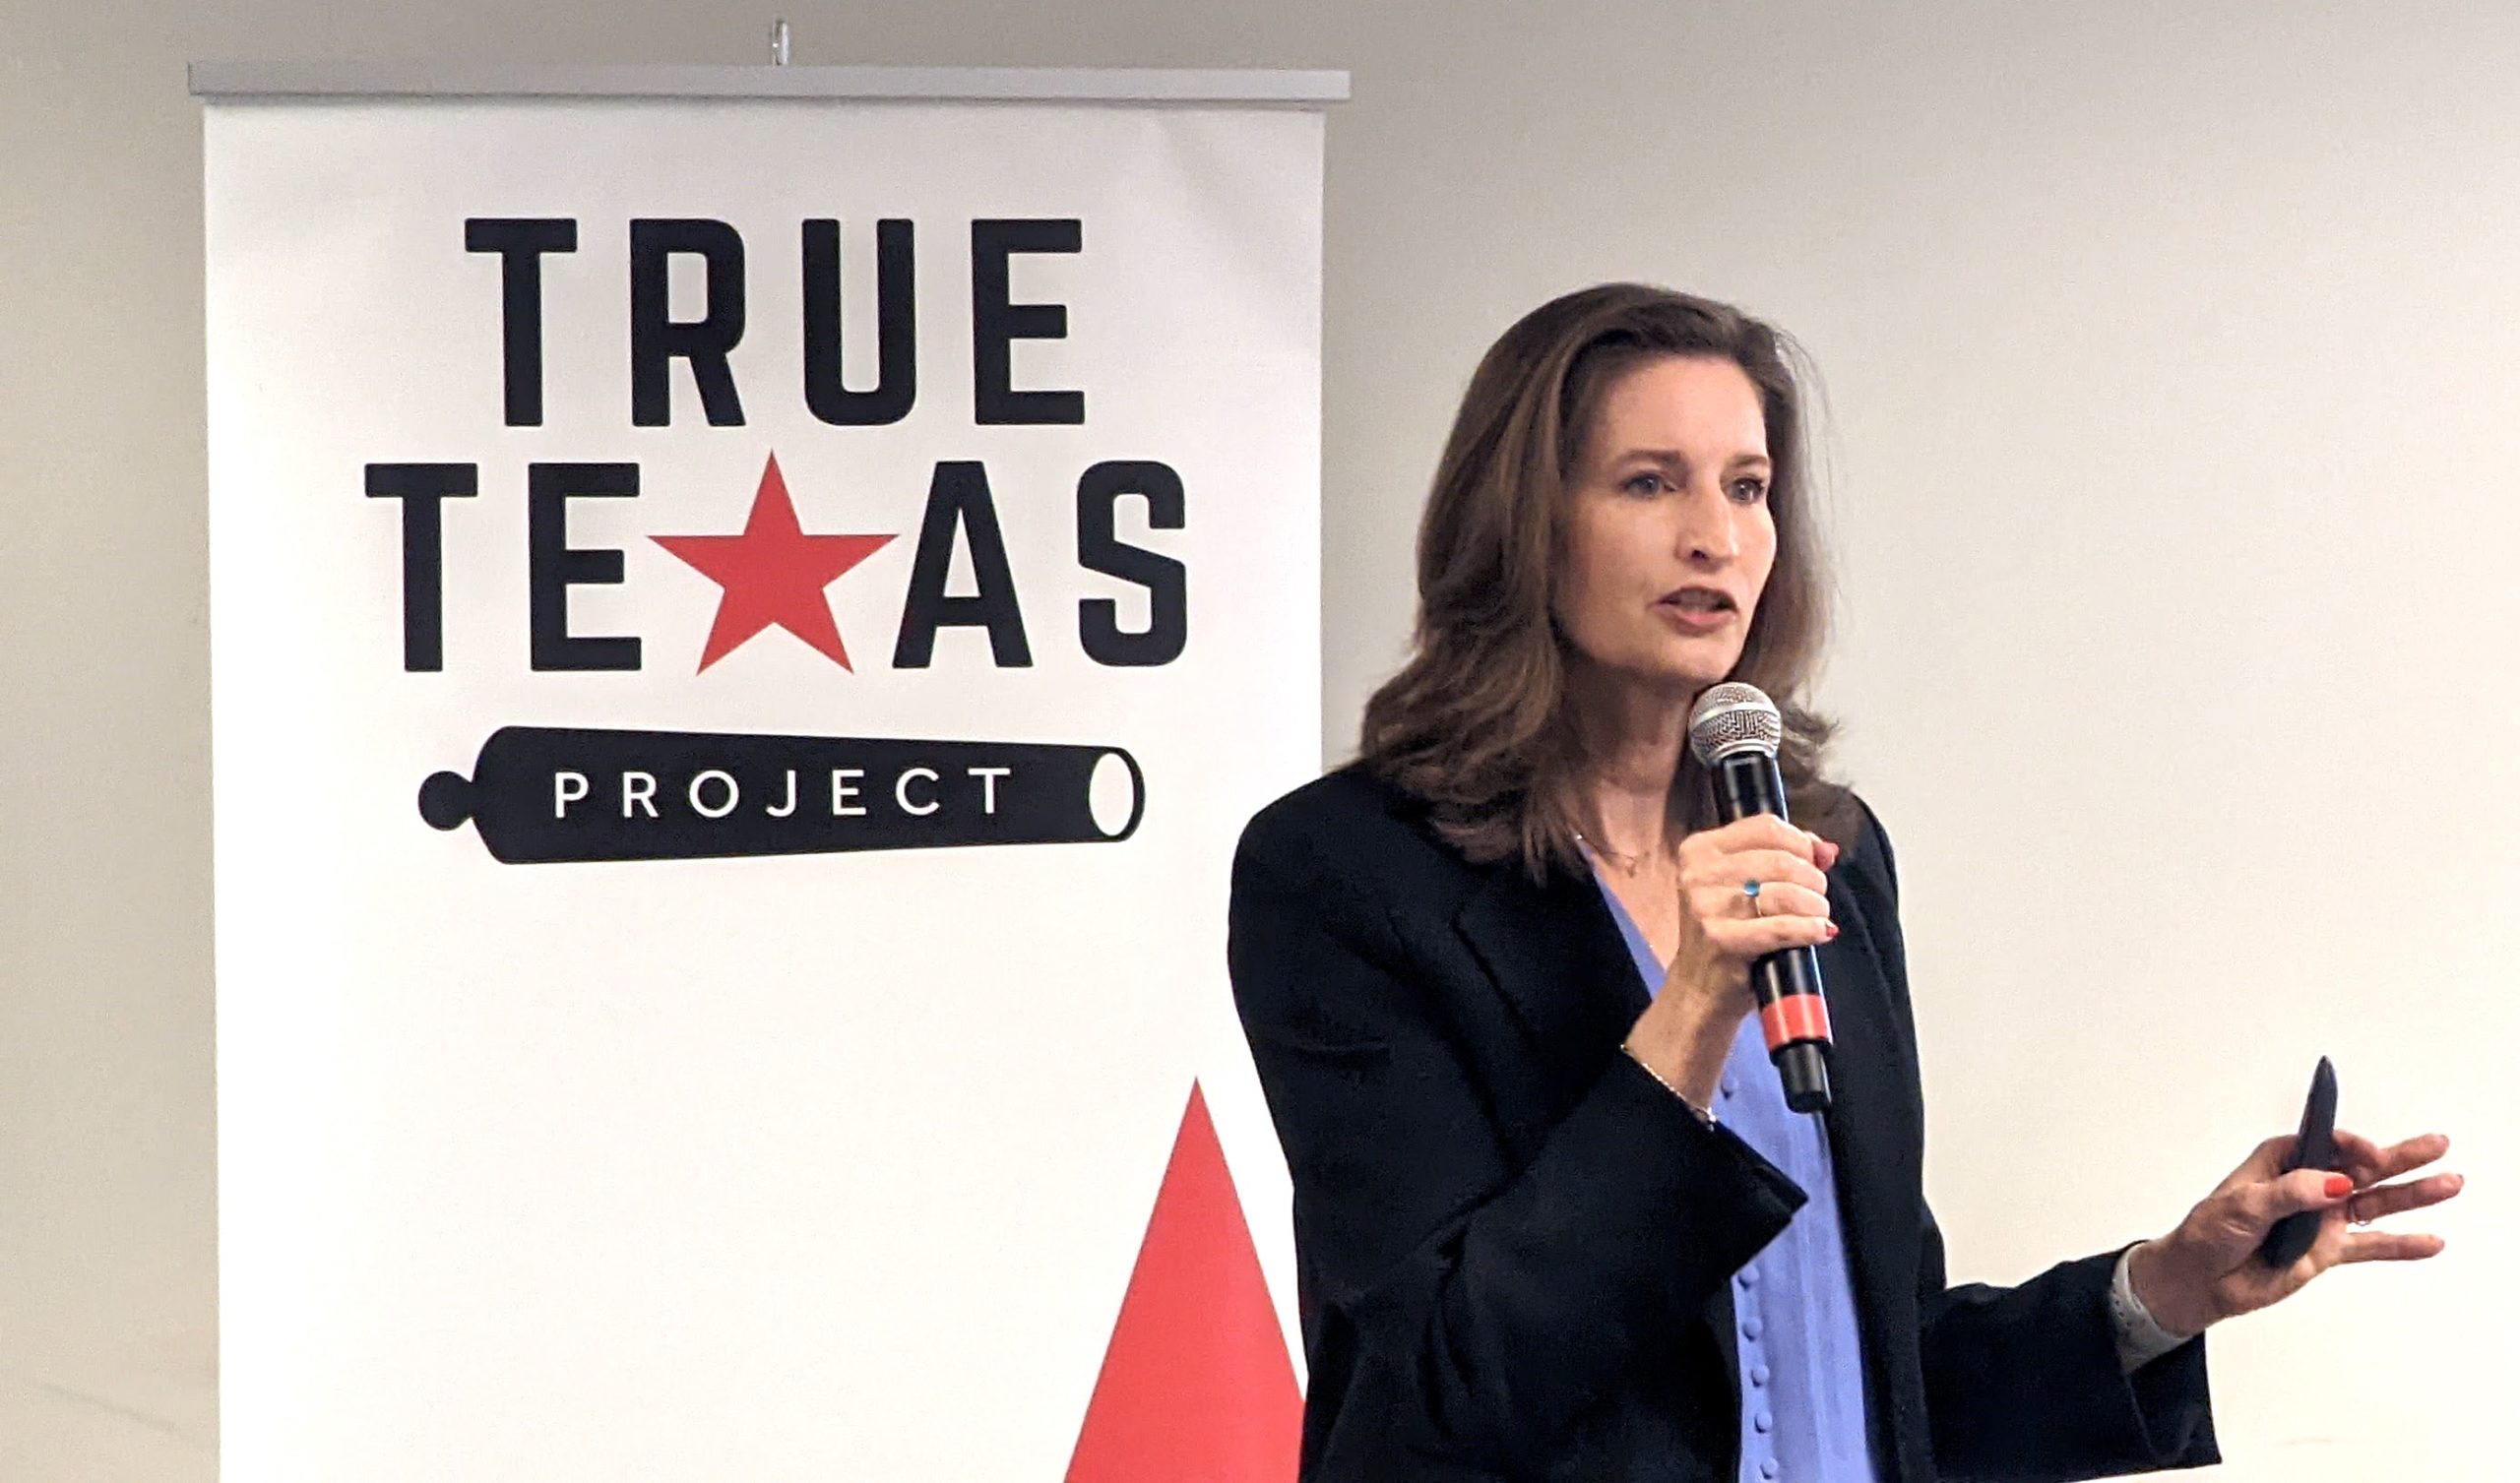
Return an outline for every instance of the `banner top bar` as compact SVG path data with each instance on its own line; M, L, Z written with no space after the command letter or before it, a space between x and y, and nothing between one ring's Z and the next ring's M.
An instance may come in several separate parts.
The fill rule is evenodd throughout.
M191 93L213 101L275 98L783 98L941 101L1047 101L1148 103L1325 104L1349 100L1351 76L1344 70L956 68L858 66L680 66L262 62L192 62L187 71Z

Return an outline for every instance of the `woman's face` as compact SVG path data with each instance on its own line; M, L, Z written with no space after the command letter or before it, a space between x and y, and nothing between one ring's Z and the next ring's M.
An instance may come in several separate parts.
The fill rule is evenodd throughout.
M1571 496L1553 614L1560 630L1585 661L1642 683L1694 693L1723 679L1737 661L1775 558L1776 532L1767 495L1772 472L1758 394L1745 373L1728 358L1666 355L1639 366L1612 385L1599 412Z

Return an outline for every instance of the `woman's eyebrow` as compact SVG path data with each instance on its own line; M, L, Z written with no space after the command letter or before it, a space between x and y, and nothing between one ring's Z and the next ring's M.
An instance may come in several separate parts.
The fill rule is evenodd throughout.
M1619 463L1647 461L1674 466L1687 466L1690 461L1686 454L1676 450L1644 448L1626 450L1614 461ZM1733 456L1725 465L1729 468L1738 468L1746 466L1772 467L1772 459L1766 454L1745 452Z

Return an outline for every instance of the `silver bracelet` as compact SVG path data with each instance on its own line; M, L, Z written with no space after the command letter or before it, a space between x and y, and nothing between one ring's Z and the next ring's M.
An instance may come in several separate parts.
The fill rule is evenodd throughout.
M1706 1128L1713 1129L1716 1125L1713 1115L1693 1102L1672 1083L1665 1078L1628 1044L1623 1042L1619 1048L1670 1093Z

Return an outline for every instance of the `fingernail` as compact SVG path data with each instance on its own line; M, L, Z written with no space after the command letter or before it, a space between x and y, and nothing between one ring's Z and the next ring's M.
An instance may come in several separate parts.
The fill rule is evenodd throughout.
M2352 1179L2346 1175L2338 1173L2328 1175L2324 1185L2324 1194L2331 1200L2344 1198L2352 1193L2354 1186Z
M1841 929L1838 924L1832 922L1827 925L1826 938L1834 941L1840 934Z

